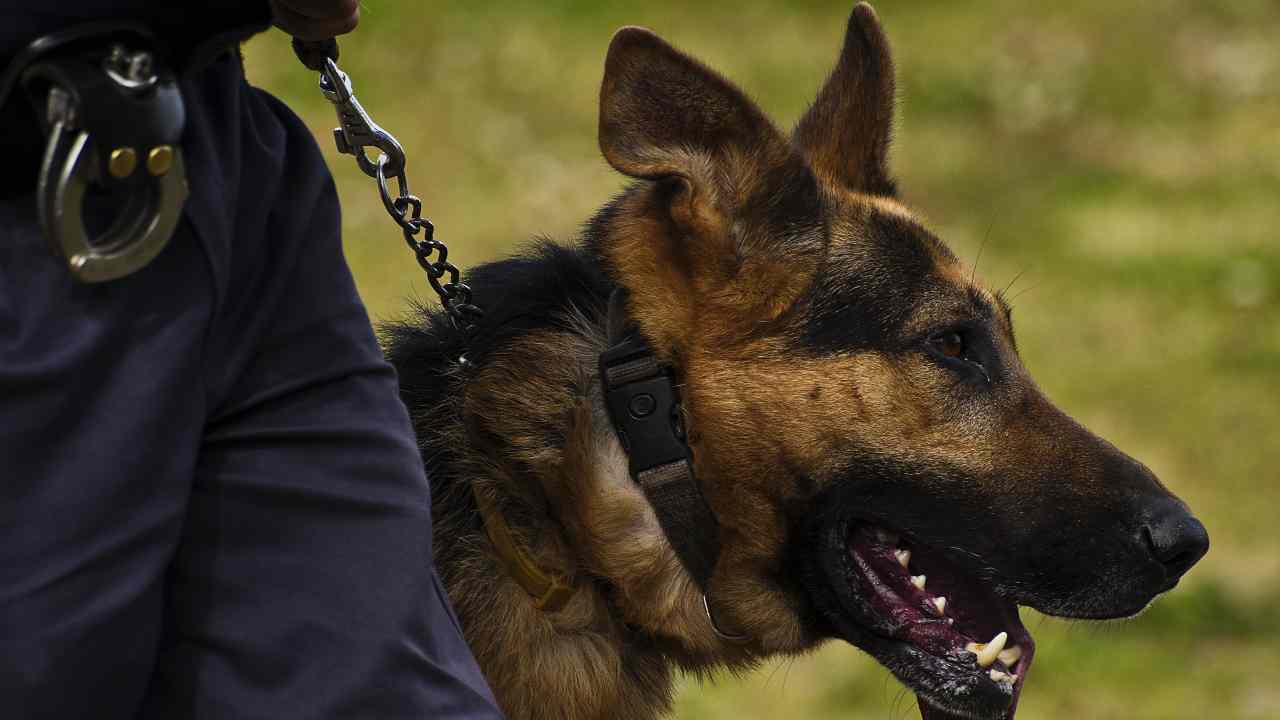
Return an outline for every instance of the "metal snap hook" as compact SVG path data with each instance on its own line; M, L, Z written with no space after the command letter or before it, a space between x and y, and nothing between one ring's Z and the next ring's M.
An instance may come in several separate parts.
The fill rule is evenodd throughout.
M745 644L751 640L751 636L744 634L736 634L727 632L720 627L716 621L712 613L707 595L704 593L702 596L702 604L707 618L713 631L718 637L727 642L735 644Z
M340 126L333 131L338 152L354 156L361 170L371 178L377 176L379 165L384 165L383 172L388 176L403 176L405 164L405 156L402 147L395 137L375 123L355 97L350 79L331 58L325 58L319 83L323 95L334 104ZM371 160L366 153L366 147L380 150L380 156Z

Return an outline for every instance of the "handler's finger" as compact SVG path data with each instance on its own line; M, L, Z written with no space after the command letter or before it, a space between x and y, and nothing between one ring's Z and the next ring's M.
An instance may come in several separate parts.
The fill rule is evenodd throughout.
M357 26L359 19L359 6L357 0L270 0L275 24L290 35L305 41L322 40L351 32Z
M311 18L324 18L350 15L358 11L359 0L274 0L272 1L287 6L294 11Z

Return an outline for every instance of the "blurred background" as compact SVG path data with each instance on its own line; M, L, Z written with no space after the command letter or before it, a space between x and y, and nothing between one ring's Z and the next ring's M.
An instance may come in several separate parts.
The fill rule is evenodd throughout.
M1137 620L1101 625L1058 621L1023 612L1040 645L1020 718L1280 718L1280 344L1280 5L1273 0L1034 3L882 2L875 4L893 44L899 73L899 123L893 161L905 198L995 288L1010 284L1023 358L1051 397L1078 419L1146 463L1204 519L1213 549L1180 586ZM571 242L580 224L623 185L596 150L596 102L603 57L613 30L628 23L647 26L717 68L753 95L783 128L792 125L812 98L837 57L851 2L603 3L568 0L504 4L364 0L359 31L342 41L342 61L365 107L401 140L409 155L408 176L442 237L463 266L509 255L536 234ZM834 643L807 657L772 663L746 676L683 683L676 716L685 720L916 718L915 702L883 669L854 649ZM278 30L251 40L246 50L251 81L284 98L311 125L335 172L343 204L346 251L374 321L400 316L410 296L431 297L429 289L368 180L332 148L333 112Z

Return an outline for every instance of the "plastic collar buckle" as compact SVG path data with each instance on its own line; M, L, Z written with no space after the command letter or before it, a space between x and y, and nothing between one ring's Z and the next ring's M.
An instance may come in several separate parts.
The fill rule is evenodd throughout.
M636 477L646 470L689 458L680 408L672 377L656 360L650 348L641 341L629 338L613 346L600 355L600 371L605 387L605 403L620 441L628 455L631 475Z

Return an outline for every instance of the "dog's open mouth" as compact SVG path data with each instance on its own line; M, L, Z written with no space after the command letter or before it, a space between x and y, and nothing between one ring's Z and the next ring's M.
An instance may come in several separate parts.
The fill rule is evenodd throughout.
M1034 654L1033 640L1019 619L1017 605L994 594L985 581L959 568L940 551L887 530L863 523L838 523L829 530L821 567L828 587L823 609L845 638L873 655L918 695L923 718L1012 718Z

